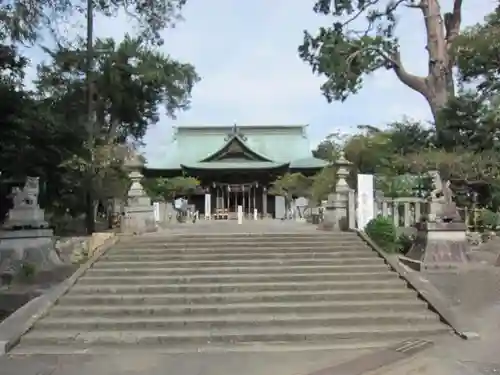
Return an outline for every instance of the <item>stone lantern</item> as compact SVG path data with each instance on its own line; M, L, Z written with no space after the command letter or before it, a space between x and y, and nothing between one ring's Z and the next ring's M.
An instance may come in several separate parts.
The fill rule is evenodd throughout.
M338 178L336 186L336 192L338 193L347 192L351 190L346 180L350 173L350 169L352 168L352 163L346 159L343 151L341 151L338 159L334 165L338 167L337 174L337 178Z
M350 206L354 203L354 196L353 191L349 186L346 180L349 175L352 163L347 160L343 152L341 152L338 159L334 164L337 168L337 181L335 191L328 195L328 200L327 205L325 208L324 229L343 230L349 229L354 226L351 222L354 217Z
M142 169L144 165L140 157L140 155L133 151L131 155L125 160L124 167L128 172L128 175L132 182L127 194L127 203L125 209L125 213L124 224L122 228L124 232L136 234L155 231L157 229L156 226L154 214L154 208L152 205L150 197L146 194L140 180L143 178Z

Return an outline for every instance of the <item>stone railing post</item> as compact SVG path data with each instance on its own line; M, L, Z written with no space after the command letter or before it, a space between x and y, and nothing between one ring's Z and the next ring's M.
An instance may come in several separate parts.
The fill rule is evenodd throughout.
M405 201L407 202L404 202L404 227L410 227L412 224L412 219L411 204L409 201Z

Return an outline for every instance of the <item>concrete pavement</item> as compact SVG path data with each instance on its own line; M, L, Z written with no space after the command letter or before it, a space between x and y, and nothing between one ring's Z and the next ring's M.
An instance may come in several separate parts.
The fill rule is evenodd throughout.
M305 375L352 359L369 352L364 350L340 351L313 351L296 353L292 352L284 353L229 353L163 354L157 354L139 350L135 351L124 351L118 354L110 355L59 355L6 356L0 358L0 375L127 375L131 374L150 375L290 375Z

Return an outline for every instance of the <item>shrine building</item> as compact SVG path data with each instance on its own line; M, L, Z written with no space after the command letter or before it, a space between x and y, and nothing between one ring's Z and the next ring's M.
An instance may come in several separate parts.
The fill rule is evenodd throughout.
M242 205L244 216L253 216L256 208L259 217L276 217L276 205L281 205L282 197L275 197L269 191L272 181L288 172L292 173L299 172L307 176L313 175L328 164L324 161L313 157L305 125L253 126L183 126L175 128L172 142L167 146L168 151L162 159L149 162L144 170L145 177L163 177L188 176L197 178L200 182L200 190L188 198L202 216L210 208L210 215L223 214L224 218L235 218L238 205Z

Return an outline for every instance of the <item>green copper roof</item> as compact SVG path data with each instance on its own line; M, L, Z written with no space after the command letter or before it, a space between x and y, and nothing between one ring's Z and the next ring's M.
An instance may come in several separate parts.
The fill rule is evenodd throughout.
M210 164L214 168L224 168L225 162L213 159L205 164L200 162L211 158L228 146L228 143L235 139L245 144L245 148L257 156L255 160L239 161L239 168L269 168L272 164L275 167L290 163L290 168L320 168L328 164L312 156L309 140L306 133L306 126L291 125L293 126L215 126L177 127L174 138L168 146L166 154L161 158L149 161L147 167L151 169L180 169L184 166L193 167L199 164L206 165ZM259 164L267 162L271 164Z
M225 154L229 153L231 146L234 150L234 147L236 147L240 150L245 154L246 154L248 159L255 161L259 161L272 162L272 160L249 147L246 143L244 136L241 136L236 133L232 137L228 137L226 141L221 148L217 150L209 156L200 162L211 162L216 161L222 157L226 159Z
M246 169L274 169L288 166L288 163L278 163L262 161L250 161L242 160L244 161L234 162L230 161L228 162L224 161L204 162L197 163L186 165L183 164L182 167L189 169L197 169L204 170L213 169L228 170L235 169L233 170Z

